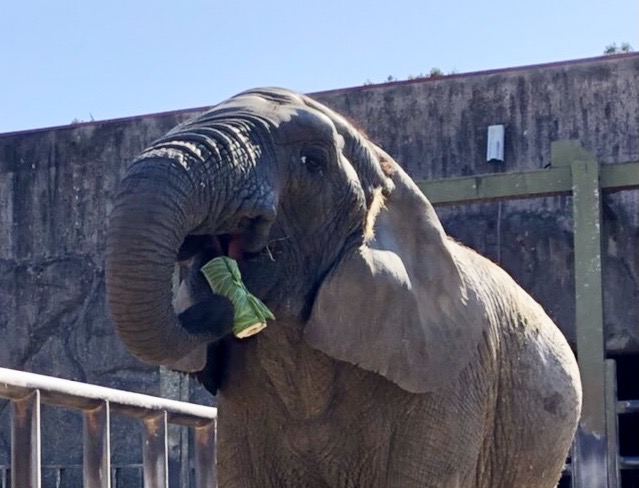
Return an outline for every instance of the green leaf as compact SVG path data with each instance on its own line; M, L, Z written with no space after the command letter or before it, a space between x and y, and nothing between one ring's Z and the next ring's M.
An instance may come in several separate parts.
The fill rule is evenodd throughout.
M271 311L256 297L249 292L243 283L236 261L225 256L221 256L213 259L204 265L201 270L214 293L225 296L233 303L235 312L234 317L233 331L236 336L242 338L255 334L266 327L266 321L276 319Z

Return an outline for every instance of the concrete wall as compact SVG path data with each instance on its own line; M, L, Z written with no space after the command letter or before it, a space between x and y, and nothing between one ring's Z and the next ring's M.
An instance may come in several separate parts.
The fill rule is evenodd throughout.
M143 364L128 354L115 335L105 306L104 259L106 221L115 187L132 157L150 142L184 119L185 114L174 113L124 120L10 134L0 136L0 290L0 366L24 370L139 392L178 398L187 396L211 404L211 398L193 383L186 385L178 375L160 375L159 370ZM82 449L68 446L81 446L82 420L80 416L61 409L45 408L43 412L43 464L82 464ZM140 429L136 422L113 416L112 421L113 464L141 463ZM9 462L10 432L7 428L9 411L5 404L0 404L0 466ZM119 471L119 486L141 486L139 469L130 468ZM81 470L69 469L62 473L62 486L81 486ZM55 472L47 471L44 486L54 486ZM191 395L179 394L185 387L192 390ZM179 456L179 446L174 446L173 457Z
M480 174L498 171L519 171L542 168L550 162L550 143L562 139L577 139L601 162L609 163L636 160L639 153L639 54L629 56L596 58L588 60L393 83L317 93L315 98L353 119L373 140L378 141L409 170L413 177L427 179ZM492 124L506 124L505 165L498 167L485 163L486 127Z
M202 110L196 109L127 119L0 135L0 270L0 365L137 391L184 397L210 403L209 397L193 384L188 385L179 377L162 374L130 357L114 336L105 306L103 257L105 241L105 225L114 189L130 159L144 146L187 117ZM415 179L422 179L542 168L550 162L550 143L560 139L577 139L604 164L639 159L639 55L625 55L567 63L362 87L314 94L316 98L351 118L400 162ZM437 209L449 233L497 261L540 300L570 338L574 338L574 293L570 198L561 197ZM606 231L606 322L608 347L612 352L639 351L638 283L639 263L639 216L636 191L605 197ZM484 162L487 125L497 123L506 124L505 162L499 166ZM69 440L54 441L53 427L45 423L45 462L80 462L80 453L63 447ZM114 432L115 462L137 462L127 423ZM0 432L0 464L6 463L9 439L6 430ZM76 426L79 440L80 418L52 411L50 415ZM0 410L0 421L6 426L8 408Z

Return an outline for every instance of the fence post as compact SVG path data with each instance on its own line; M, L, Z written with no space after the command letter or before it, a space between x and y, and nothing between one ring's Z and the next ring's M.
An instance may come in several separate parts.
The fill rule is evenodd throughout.
M40 404L40 390L35 390L23 398L12 400L11 423L12 427L11 434L11 488L41 488L41 477L40 473L41 459Z
M214 420L208 424L194 429L194 439L195 451L194 455L196 488L212 488L217 486L216 473L216 443L217 421Z
M190 456L189 449L189 431L182 426L169 424L167 433L168 441L168 449L169 477L170 485L179 488L188 488L191 486L189 460ZM188 376L179 373L162 366L160 369L160 397L185 402L190 402L190 381Z
M84 412L83 437L83 484L84 488L111 488L110 447L110 422L109 401L103 401L98 407Z
M577 488L600 488L608 486L607 471L606 399L604 362L605 352L603 314L601 211L601 200L599 180L599 164L591 157L572 161L574 238L577 353L583 388L583 405L574 447L573 472L573 486Z
M143 420L144 429L143 456L144 488L168 488L168 460L167 451L168 447L167 430L167 412L165 411L160 414Z

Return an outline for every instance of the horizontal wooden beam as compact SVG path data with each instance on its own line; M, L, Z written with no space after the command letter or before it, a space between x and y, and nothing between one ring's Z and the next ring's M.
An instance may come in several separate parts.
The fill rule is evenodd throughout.
M491 174L417 182L419 187L433 204L440 205L462 204L505 199L520 199L547 196L571 194L573 185L570 166L564 166L526 172ZM601 188L606 192L635 189L639 188L639 161L629 163L609 164L601 166Z
M572 189L570 167L561 167L535 171L516 173L490 174L468 177L454 178L419 182L418 185L430 201L434 204L455 204L512 198L526 198L536 196L545 196L570 193Z
M639 162L632 163L602 165L600 167L600 185L603 190L608 191L615 191L639 189Z

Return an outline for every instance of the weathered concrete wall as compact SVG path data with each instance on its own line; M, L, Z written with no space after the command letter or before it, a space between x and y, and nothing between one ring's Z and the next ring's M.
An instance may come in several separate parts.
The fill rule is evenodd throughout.
M24 370L144 393L177 396L173 390L181 388L180 378L160 375L158 369L143 364L128 354L114 333L105 305L104 260L106 221L115 187L132 157L146 145L187 117L183 113L173 113L112 122L90 124L0 136L0 304L0 366ZM43 460L45 464L82 464L81 436L83 422L80 416L61 409L46 408L43 413ZM112 423L113 464L141 463L140 436L131 434L141 432L136 422L113 416ZM8 427L9 410L4 402L0 411L0 465L9 463L10 435ZM118 486L139 486L139 469L121 470ZM63 486L81 486L81 471L77 469L63 472ZM210 403L211 399L192 383L192 397ZM53 483L53 471L46 471L47 479Z
M550 162L550 146L552 141L577 138L600 162L611 163L636 159L639 152L639 55L607 58L481 73L376 85L353 89L317 93L315 98L355 120L373 140L377 141L406 167L415 178L431 179L503 171L519 171L542 168ZM487 127L492 124L504 124L506 132L505 163L498 167L485 162Z
M114 189L130 159L147 144L200 109L44 130L0 135L0 269L0 365L131 390L163 395L185 387L179 378L165 376L129 356L114 336L105 305L103 259L106 221ZM350 117L399 161L415 179L422 179L542 168L550 162L550 145L553 140L577 139L604 164L639 159L639 55L629 55L587 61L365 87L315 94L316 98ZM437 209L449 233L500 263L547 308L570 338L574 338L574 299L571 203L569 197L526 200ZM605 197L606 229L606 322L608 347L613 351L639 350L638 286L639 262L639 214L636 194L629 192ZM55 426L46 422L45 463L80 463L79 451L65 448L68 438L56 441ZM498 123L506 124L505 164L495 165L484 162L487 125ZM130 438L130 424L123 424L114 431L115 463L139 462L137 438ZM68 431L79 439L80 418L51 410L47 415L71 425ZM9 437L6 430L0 432L0 465L7 462ZM210 402L206 394L191 383L190 397ZM0 424L7 425L8 408L0 410Z

